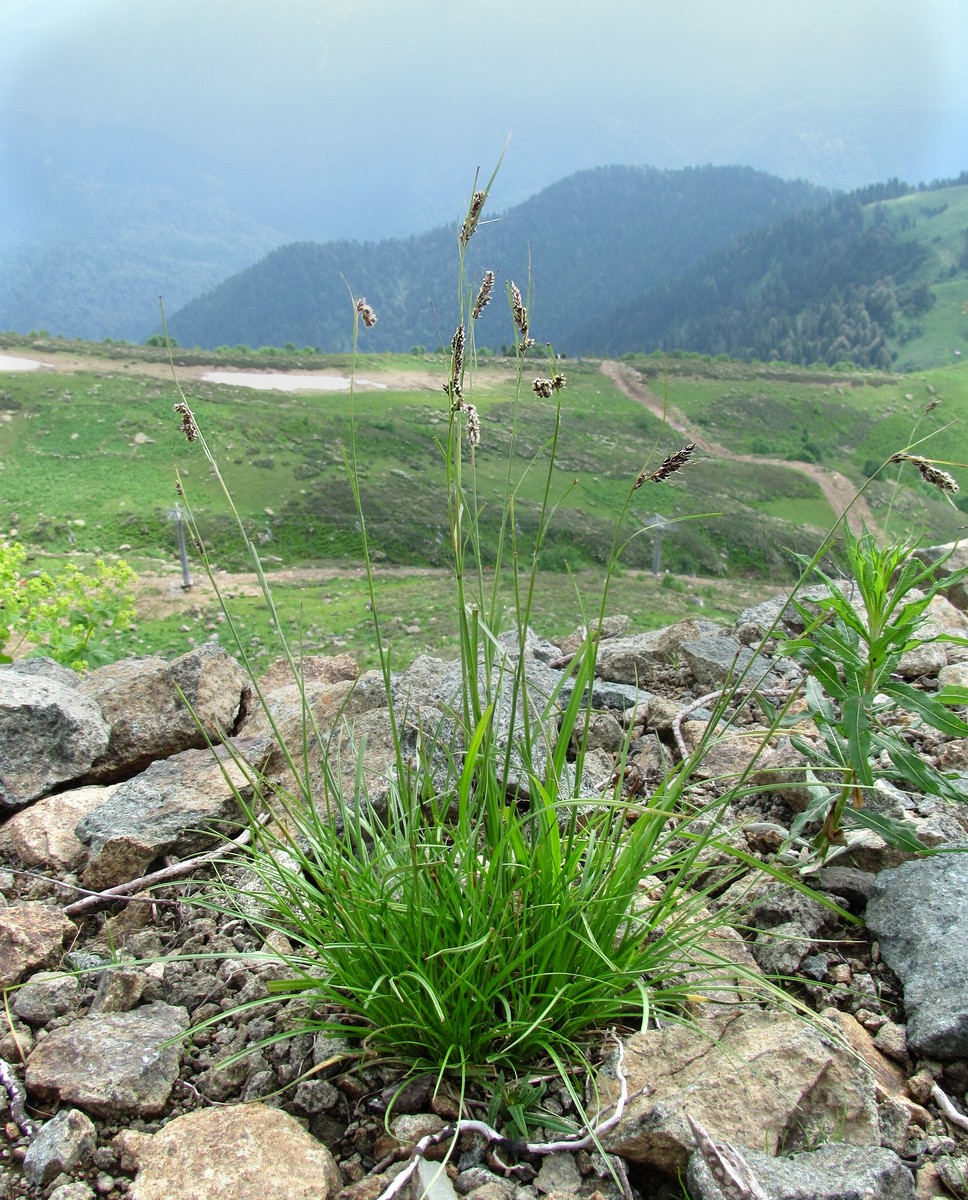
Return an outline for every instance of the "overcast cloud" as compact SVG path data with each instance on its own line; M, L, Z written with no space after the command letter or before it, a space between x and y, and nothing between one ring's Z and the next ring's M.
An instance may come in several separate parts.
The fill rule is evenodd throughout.
M596 4L549 0L368 0L0 0L0 121L36 117L119 124L211 153L214 172L233 160L263 188L275 184L281 215L294 192L312 197L314 237L411 233L416 211L435 221L455 215L477 164L488 172L511 133L498 201L508 204L577 169L616 162L669 166L734 161L848 187L895 174L916 182L968 169L968 2L954 0L597 0Z

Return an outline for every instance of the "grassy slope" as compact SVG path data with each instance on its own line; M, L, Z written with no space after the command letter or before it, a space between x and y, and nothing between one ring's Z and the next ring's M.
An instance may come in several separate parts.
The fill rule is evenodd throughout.
M72 375L37 373L0 376L0 459L0 501L18 537L52 555L70 552L72 534L79 551L125 554L142 570L175 561L175 530L165 516L176 500L173 483L177 465L218 566L237 569L245 564L227 527L222 502L200 454L183 440L172 407L178 395L169 381L108 361ZM919 427L919 437L968 404L968 366L907 378L793 372L786 379L731 363L639 360L653 387L710 438L740 453L758 452L779 459L819 452L821 461L859 480L867 457L884 458L907 443L927 399L943 400ZM253 537L272 563L295 565L355 559L358 537L341 458L349 430L346 395L265 393L192 382L186 389ZM615 517L639 468L680 445L682 439L617 391L593 364L568 363L558 470L551 493L563 505L544 550L539 625L548 632L565 633L581 620L566 566L578 573L586 596L594 597ZM682 519L663 541L663 566L700 575L760 576L759 592L788 576L776 552L779 546L808 552L834 517L816 485L791 468L703 456L669 484L644 487L634 497L635 523L648 523L654 513ZM425 390L357 394L357 450L368 525L380 561L446 566L444 499L434 438L446 433L446 407L429 384ZM341 643L372 661L372 638L361 581L357 578L282 590L282 607L313 648ZM704 599L707 611L734 613L749 597L748 590L651 580L652 534L632 541L608 608L630 611L641 628L663 623L683 613L681 586ZM452 621L439 579L417 577L380 580L389 629L404 662L418 652L447 645ZM510 388L507 364L493 363L480 372L474 394L484 421L477 482L481 497L500 496L510 438ZM540 471L525 469L553 432L551 409L527 393L516 438L517 518L525 548L544 482ZM205 603L157 605L124 647L127 652L157 646L169 653L220 630ZM905 467L891 531L918 533L930 542L957 536L965 520ZM957 424L921 449L935 457L968 462L968 434ZM395 358L368 362L361 375L386 367L444 377L443 362ZM255 603L243 597L236 602L260 656L268 639ZM874 483L868 493L877 513L886 513L890 488ZM491 499L483 520L486 537L499 504Z
M920 370L953 362L956 357L968 356L968 313L964 310L968 299L968 271L958 265L965 253L968 227L968 185L931 192L919 192L887 202L882 206L887 222L895 227L903 240L920 242L929 253L916 278L927 283L936 297L933 308L913 320L900 322L900 336L892 339L899 351L898 366L905 371ZM867 210L869 220L873 221L877 204Z

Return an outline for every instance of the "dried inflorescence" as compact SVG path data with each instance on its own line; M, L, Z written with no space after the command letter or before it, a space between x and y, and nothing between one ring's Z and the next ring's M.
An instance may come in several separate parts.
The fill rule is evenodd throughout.
M478 411L473 404L465 404L466 422L466 428L468 444L473 448L479 447L481 427Z
M181 429L189 443L193 443L198 439L199 433L194 415L186 402L180 401L174 405L174 411L180 414L181 418Z
M452 357L450 378L444 389L452 398L452 406L454 411L460 410L463 406L462 380L464 363L465 331L462 323L455 332L451 344L451 351Z
M372 328L377 322L377 317L374 310L362 296L356 300L356 311L360 316L366 328Z
M904 453L895 453L888 461L892 463L910 462L915 466L924 480L944 493L954 494L960 491L960 487L950 474L940 469L929 459Z
M485 273L479 290L473 306L471 316L476 320L490 301L495 279L495 273L491 270L485 271Z
M465 247L470 239L476 231L481 214L488 195L487 191L474 191L473 196L459 236L459 241L461 248Z
M509 286L510 290L513 320L520 333L520 348L522 352L534 344L534 340L529 335L529 316L520 291L516 284L512 281Z
M696 443L691 443L666 458L654 471L643 470L637 478L633 486L633 490L639 488L646 482L661 482L684 467L689 461L696 448Z
M553 378L537 378L533 380L531 387L532 390L538 397L547 399L564 386L565 380L564 376L560 374L556 374Z

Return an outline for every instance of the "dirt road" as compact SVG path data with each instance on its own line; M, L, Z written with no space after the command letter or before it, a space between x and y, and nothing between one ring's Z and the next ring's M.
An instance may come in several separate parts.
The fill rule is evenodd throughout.
M695 443L699 449L716 457L744 463L773 465L800 472L816 483L836 514L846 514L848 524L852 532L860 535L863 523L873 532L877 532L877 525L866 499L857 495L857 486L843 474L811 463L775 459L756 455L740 455L696 432L682 412L666 404L646 386L640 374L627 364L607 360L602 362L600 369L627 397L641 404L660 419Z

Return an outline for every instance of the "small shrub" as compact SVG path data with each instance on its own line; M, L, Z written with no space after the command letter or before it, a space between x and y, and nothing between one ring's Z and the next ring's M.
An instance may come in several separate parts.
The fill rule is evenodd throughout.
M929 640L968 644L966 640L943 634L920 638L932 597L968 577L968 568L943 576L938 565L926 565L914 557L912 544L898 542L879 549L871 532L857 538L844 528L844 549L850 575L845 591L815 565L812 574L830 590L812 609L795 600L794 605L807 625L802 637L787 641L781 649L805 666L809 674L806 691L809 712L821 734L820 744L794 739L821 775L813 774L810 784L812 801L793 823L790 834L797 838L813 823L822 822L815 844L823 856L831 846L846 844L846 831L855 826L874 830L891 843L909 850L926 850L900 821L871 811L866 802L878 778L896 781L917 791L959 802L964 796L954 782L915 753L905 741L906 727L912 720L955 737L968 737L968 724L951 710L968 702L968 688L946 687L931 696L894 677L902 655Z
M103 642L109 631L129 627L134 617L133 585L136 575L126 563L107 564L98 558L87 573L71 563L54 574L43 571L22 573L27 551L18 543L3 543L0 549L0 662L10 662L10 656L3 652L11 641L14 653L26 642L63 664L78 670L110 660L111 656Z

